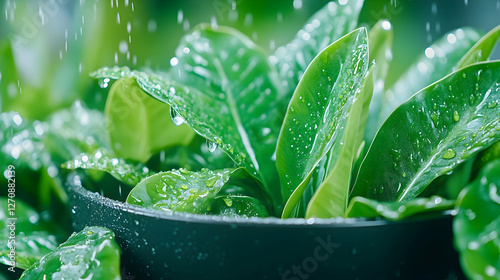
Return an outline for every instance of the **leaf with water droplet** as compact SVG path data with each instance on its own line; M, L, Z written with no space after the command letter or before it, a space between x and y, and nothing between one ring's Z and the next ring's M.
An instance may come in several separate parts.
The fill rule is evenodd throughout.
M245 180L247 186L256 184L253 178L242 168L236 169L226 169L213 171L206 169L197 172L189 171L182 172L175 170L165 172L161 172L147 178L139 183L129 194L127 199L127 203L138 205L148 208L165 211L169 211L184 212L196 214L210 214L215 209L212 205L217 197L227 198L235 193L225 189L224 194L220 194L221 190L232 186L236 180Z
M481 38L481 34L470 28L463 28L446 34L429 47L436 53L434 57L429 58L423 52L413 65L398 79L394 85L386 85L387 90L384 95L384 99L380 113L377 119L377 124L375 127L375 131L379 129L388 116L399 106L417 92L430 84L447 75L458 68L460 61L466 54ZM450 42L448 39L448 34L462 33L464 36L456 36L457 40ZM483 61L488 57L489 53L484 53ZM442 94L449 94L447 91ZM462 67L467 65L461 65Z
M11 267L12 263L9 257L11 253L11 247L13 247L15 252L15 266L25 270L32 265L45 255L53 251L64 238L64 231L60 228L58 224L51 221L44 220L40 216L34 209L16 197L15 202L15 209L11 207L13 202L6 197L0 197L0 217L4 217L0 221L0 262ZM15 228L16 236L15 243L9 238L11 230L11 223L15 223ZM15 216L10 214L15 212ZM10 219L15 217L16 220Z
M320 53L309 66L294 94L290 105L294 110L288 110L281 131L277 149L277 165L280 177L283 199L288 201L283 216L288 217L301 197L309 181L314 170L323 157L332 149L334 155L329 164L331 169L340 161L337 153L343 150L341 143L350 128L356 136L358 129L358 123L352 127L346 128L350 118L349 116L356 98L356 94L367 71L368 65L367 35L366 29L362 28L352 32L331 45ZM305 122L316 129L309 129L304 126ZM301 102L301 97L307 100L311 105ZM351 164L353 159L347 156L346 160ZM320 91L326 98L316 95ZM345 99L338 98L341 93ZM324 68L328 74L322 73ZM333 77L329 83L328 77ZM360 113L355 114L358 118Z
M500 240L500 160L496 160L489 163L483 167L476 180L467 186L460 194L457 203L458 213L454 219L453 226L455 244L460 256L460 261L465 274L472 279L500 279L500 270L497 265L500 261L500 253L498 245Z
M284 106L287 106L292 94L310 63L320 52L332 43L336 41L356 28L358 24L358 17L363 4L363 0L349 0L344 6L332 1L313 15L299 32L293 40L286 45L279 47L271 58L278 70L279 75L285 83L283 85L289 94L288 98L283 99Z
M174 124L168 117L169 112L174 109L144 93L134 78L122 78L114 83L109 92L107 101L106 102L105 113L107 129L110 136L111 146L114 152L117 157L141 161L145 162L154 154L164 148L170 146L181 145L189 143L195 133L187 126L179 126L184 121L177 121L183 117L177 115L173 116Z
M127 162L127 160L110 156L108 152L104 150L98 150L94 153L90 154L83 153L73 158L74 159L63 164L62 163L62 168L71 170L80 169L102 171L107 172L120 181L129 185L133 186L139 183L143 179L154 174L146 166L141 163L135 163Z
M473 65L462 69L449 75L419 92L393 112L379 131L372 144L363 162L351 195L364 197L381 201L408 201L421 194L434 179L451 171L464 161L482 150L487 148L500 139L500 134L496 133L496 128L499 124L500 108L488 108L486 104L499 98L500 86L497 80L500 73L500 62L488 62ZM433 122L431 115L434 102L447 105L438 107L440 118L438 123ZM401 150L401 159L397 160L387 156L394 149ZM457 89L454 96L446 94L449 84ZM460 116L460 121L456 122L450 113L456 111ZM470 96L475 96L476 102L472 107L468 102ZM458 141L465 136L474 141ZM382 195L378 191L380 187L386 188ZM476 82L480 87L480 91L475 90ZM461 77L464 72L467 78ZM418 111L412 108L423 108ZM406 177L400 176L404 172Z
M74 233L63 243L52 252L46 255L23 273L20 279L120 279L120 259L121 251L115 239L115 235L111 230L101 227L88 227L77 233Z

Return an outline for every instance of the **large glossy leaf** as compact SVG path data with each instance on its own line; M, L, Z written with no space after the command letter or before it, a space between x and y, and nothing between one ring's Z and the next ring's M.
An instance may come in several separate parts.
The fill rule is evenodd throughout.
M225 188L230 188L234 180L247 180L252 177L242 168L236 169L228 169L213 171L207 169L203 169L198 172L194 172L183 169L164 172L159 173L147 178L137 185L129 194L127 199L127 203L138 205L149 208L165 211L169 211L184 212L198 214L236 214L239 206L231 211L224 212L233 205L231 196L247 197L244 193L227 190L220 192ZM255 214L263 212L257 209L263 205L257 203ZM219 204L219 199L222 199L228 207ZM252 210L239 214L251 214ZM245 203L245 201L238 201L238 203ZM245 206L250 207L247 203Z
M123 159L110 156L106 151L99 150L94 153L90 154L83 153L73 158L72 160L62 164L63 168L71 170L80 169L102 171L107 172L120 181L133 186L139 183L143 179L154 174L146 167L146 166L140 163L130 163Z
M346 212L346 217L351 218L356 218L360 217L365 218L371 218L382 217L391 220L399 220L418 215L426 214L434 212L441 212L452 209L455 205L454 201L444 199L438 196L434 196L429 198L417 198L404 203L400 202L381 202L361 197L356 197L352 199Z
M481 34L474 30L469 28L462 28L446 34L425 50L416 61L391 88L386 91L377 126L373 129L376 131L390 114L399 106L414 94L430 84L447 75L458 68L457 66L462 58L477 41L481 38Z
M279 190L276 186L277 178L274 157L278 132L283 118L278 105L283 94L279 88L277 75L269 64L265 55L246 37L233 29L221 27L214 29L207 25L200 25L183 39L177 51L178 65L172 68L172 76L178 82L168 81L156 75L150 75L137 71L131 71L126 68L103 68L92 75L101 78L135 77L140 87L158 100L168 103L173 109L193 130L221 147L240 167L244 167L254 176L262 181L276 200L280 199ZM181 85L179 81L187 85Z
M304 74L310 62L324 49L332 43L353 30L357 26L359 13L363 4L363 0L348 0L350 1L330 2L320 10L313 15L290 43L277 49L275 53L270 59L277 67L279 74L283 81L283 86L289 94L293 93L300 80ZM288 106L289 97L283 100L284 106Z
M75 279L121 279L120 268L120 260L121 250L116 242L114 233L108 229L100 227L87 227L80 232L72 234L67 241L62 244L54 251L46 255L22 274L21 279L66 279L70 280Z
M375 61L374 76L374 89L372 98L370 104L364 137L365 140L368 146L378 130L378 119L384 100L385 86L385 82L389 69L389 65L392 59L393 30L390 22L386 20L382 20L376 23L369 32L368 36L369 48L369 57L370 61Z
M315 191L307 206L306 214L306 218L313 217L326 218L339 217L343 217L347 208L351 182L351 175L358 151L360 148L365 129L366 119L373 91L374 69L370 68L369 72L363 81L360 90L356 95L355 100L348 114L349 116L345 127L346 131L341 140L344 144L331 150L330 153L334 153L338 158L336 162L329 162L327 169L328 175ZM303 194L303 199L308 197Z
M363 162L351 196L361 196L381 201L408 201L423 192L430 182L439 176L451 172L457 165L478 152L488 147L500 139L499 126L500 106L496 106L500 99L500 62L490 62L477 64L460 70L431 85L418 93L392 113L377 134Z
M500 279L500 238L498 233L500 232L500 159L490 163L483 168L477 179L461 192L457 201L458 213L454 220L453 227L456 247L460 254L460 260L465 274L472 279Z
M308 68L297 88L291 101L281 130L277 148L277 164L281 185L284 200L288 200L284 217L288 216L301 196L315 168L324 156L332 149L337 152L344 145L343 140L346 133L349 113L356 98L356 94L366 73L368 65L367 38L366 29L362 28L347 35L328 47L315 58ZM334 165L339 161L339 155L334 152L329 164Z
M174 124L170 118L170 106L153 98L142 91L134 78L124 78L115 82L110 89L105 109L106 123L110 137L111 145L116 156L118 157L145 162L155 153L166 147L189 143L195 133L183 123L179 126Z
M13 265L22 269L26 269L32 265L44 256L56 249L60 240L62 231L57 224L47 222L41 219L39 214L32 208L17 198L11 199L4 197L0 197L0 263L10 266ZM16 233L15 239L9 238L12 230ZM15 264L12 263L11 255L15 260Z

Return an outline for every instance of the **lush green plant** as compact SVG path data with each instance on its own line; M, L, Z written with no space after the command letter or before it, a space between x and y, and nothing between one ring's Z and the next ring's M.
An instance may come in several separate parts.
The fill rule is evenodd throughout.
M485 253L493 243L477 242L477 254L484 257L477 265L470 247L475 231L498 242L499 224L489 218L499 217L497 195L499 184L494 172L499 162L488 163L499 157L497 144L500 139L500 61L486 61L500 35L500 26L483 36L477 31L466 28L450 32L430 47L433 55L421 56L393 86L386 83L390 58L385 54L392 49L392 30L389 22L381 21L369 29L359 26L358 19L363 1L355 0L343 5L332 2L316 13L291 42L269 55L244 35L231 28L204 24L197 26L181 40L172 68L166 73L155 73L121 67L103 68L91 74L104 89L110 87L104 111L90 110L76 102L73 110L56 113L45 122L18 122L17 113L3 113L0 125L13 131L1 139L2 155L6 160L15 151L18 159L29 164L36 162L35 171L63 163L64 170L83 169L94 184L99 184L103 170L131 189L125 202L159 210L239 217L264 217L268 216L310 218L353 217L398 219L459 208L454 229L465 270L471 276L495 277L499 251ZM18 266L26 268L39 259L24 275L48 275L60 268L51 267L51 260L85 234L88 229L71 238L52 253L41 259L42 253L27 253L26 262ZM15 147L16 136L36 144L36 160L27 157L29 151ZM62 115L72 113L78 124L69 126L56 122ZM486 198L493 214L480 218L482 210L474 209ZM96 240L104 242L113 236L104 229L91 229L104 234ZM56 178L53 188L64 202L64 195ZM116 263L107 255L102 258L113 263L111 275L116 275ZM84 261L91 252L87 250L78 254ZM478 214L478 220L470 219L471 211ZM111 245L116 259L120 250ZM55 250L53 243L46 251ZM457 204L454 200L461 191Z

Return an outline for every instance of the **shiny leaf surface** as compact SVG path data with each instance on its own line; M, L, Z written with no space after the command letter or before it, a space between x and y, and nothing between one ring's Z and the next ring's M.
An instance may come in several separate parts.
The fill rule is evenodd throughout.
M116 242L114 233L108 229L100 227L87 227L80 232L74 233L54 251L46 255L22 274L21 279L66 279L70 280L75 279L112 279L116 280L121 279L120 268L120 260L121 250Z
M129 163L125 160L121 158L112 157L102 150L99 150L92 154L86 154L84 153L77 156L72 160L62 164L63 168L71 170L80 169L102 171L107 172L120 181L133 186L139 183L143 179L154 174L146 167L146 166L140 163Z
M500 161L497 160L490 163L483 168L477 179L461 192L457 203L458 213L454 220L453 227L456 247L460 254L460 260L465 274L472 279L500 279L500 239L498 234L500 231Z
M342 148L349 113L355 100L355 96L366 73L368 65L367 34L366 29L362 28L347 35L331 45L318 55L310 65L295 92L289 107L281 130L277 148L277 166L280 177L283 199L288 200L283 217L287 217L300 198L314 169L325 155L332 149L336 152ZM335 152L330 164L334 165L339 161L338 156Z
M0 263L10 266L13 264L11 256L15 258L15 266L25 270L46 255L57 248L61 232L57 225L42 220L39 214L32 208L18 199L11 200L6 197L0 197L0 243L2 244L0 248ZM15 238L12 238L11 232L15 231Z
M376 136L363 162L351 197L360 196L381 201L408 201L420 194L436 178L452 171L459 164L483 149L487 148L500 139L499 125L500 106L496 106L500 99L500 62L490 62L477 64L460 70L431 85L418 93L396 110L383 125Z
M399 106L414 94L430 84L442 78L457 69L459 62L462 58L477 41L481 38L481 34L474 30L469 28L462 28L446 34L425 50L416 61L391 88L386 91L384 100L378 120L378 129L391 113Z

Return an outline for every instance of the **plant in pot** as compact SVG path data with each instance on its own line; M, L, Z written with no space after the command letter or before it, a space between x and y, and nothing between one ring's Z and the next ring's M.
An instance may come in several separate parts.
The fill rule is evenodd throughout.
M351 0L330 3L315 14L291 42L269 55L238 31L227 27L204 24L195 27L182 39L168 72L155 73L121 67L103 68L91 74L103 88L110 88L104 112L89 110L78 103L73 106L86 116L105 117L105 127L96 119L91 125L99 128L88 150L62 164L63 169L78 172L64 173L71 203L75 229L82 230L60 246L27 261L23 277L27 279L74 273L84 278L92 274L110 278L119 277L119 249L113 234L124 253L123 263L132 274L157 279L215 278L284 279L323 279L327 277L390 278L426 278L462 277L451 241L451 223L462 267L468 278L498 278L499 183L498 162L500 75L500 62L487 60L500 34L498 27L484 35L468 27L451 31L428 48L399 80L391 84L386 83L393 37L390 21L383 20L368 29L359 25L357 20L364 1ZM3 125L19 128L14 116L7 115ZM74 258L61 260L66 251L74 252L82 264L74 264ZM69 141L62 133L52 133L61 141ZM110 270L97 262L111 263Z

